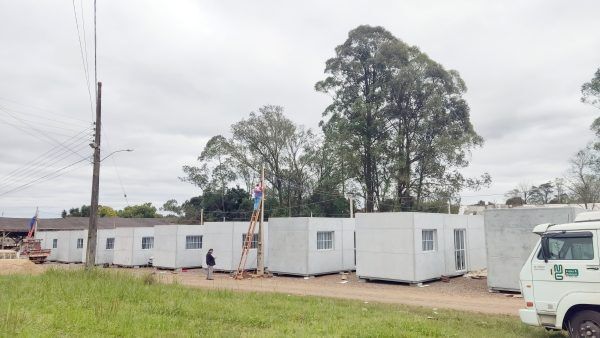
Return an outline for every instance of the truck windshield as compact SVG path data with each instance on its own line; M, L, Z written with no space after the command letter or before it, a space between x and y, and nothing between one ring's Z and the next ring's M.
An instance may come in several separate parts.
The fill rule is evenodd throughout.
M577 235L571 234L565 234L562 236L559 234L552 234L552 236L547 236L548 238L549 260L590 260L594 259L593 238L591 233L582 233ZM541 251L538 254L538 259L543 260L543 255Z

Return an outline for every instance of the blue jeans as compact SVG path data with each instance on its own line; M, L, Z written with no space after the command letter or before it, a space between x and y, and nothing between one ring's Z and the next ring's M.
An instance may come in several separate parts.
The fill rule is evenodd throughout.
M261 199L262 196L259 196L254 198L254 210L257 210L259 207Z

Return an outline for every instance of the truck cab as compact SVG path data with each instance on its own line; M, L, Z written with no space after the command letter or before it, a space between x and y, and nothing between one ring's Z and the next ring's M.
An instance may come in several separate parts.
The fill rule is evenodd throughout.
M568 330L570 337L600 337L600 254L599 250L600 212L591 212L578 215L574 223L562 224L541 224L535 227L533 232L541 236L520 272L520 284L523 297L527 307L519 311L520 318L526 324L545 327L549 329Z

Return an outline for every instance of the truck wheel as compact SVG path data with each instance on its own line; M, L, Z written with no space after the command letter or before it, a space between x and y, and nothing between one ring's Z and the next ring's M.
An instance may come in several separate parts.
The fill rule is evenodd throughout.
M569 336L572 338L600 338L600 313L596 311L588 310L584 310L575 314L569 321Z

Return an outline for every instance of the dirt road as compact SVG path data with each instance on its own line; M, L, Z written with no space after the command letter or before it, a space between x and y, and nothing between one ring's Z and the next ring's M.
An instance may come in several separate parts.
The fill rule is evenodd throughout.
M341 275L332 275L306 279L299 277L278 277L259 279L233 280L228 274L216 273L213 281L206 280L204 273L200 270L191 270L175 274L165 271L155 271L160 280L167 283L176 279L179 284L194 287L242 291L271 292L298 295L308 295L358 300L372 302L403 304L435 308L442 308L484 313L517 316L519 308L523 307L523 300L502 294L487 292L486 279L478 280L459 277L451 279L449 283L433 282L421 287L392 283L370 282L362 282L354 275L349 275L346 283L342 283ZM135 269L136 273L149 272L145 269Z

